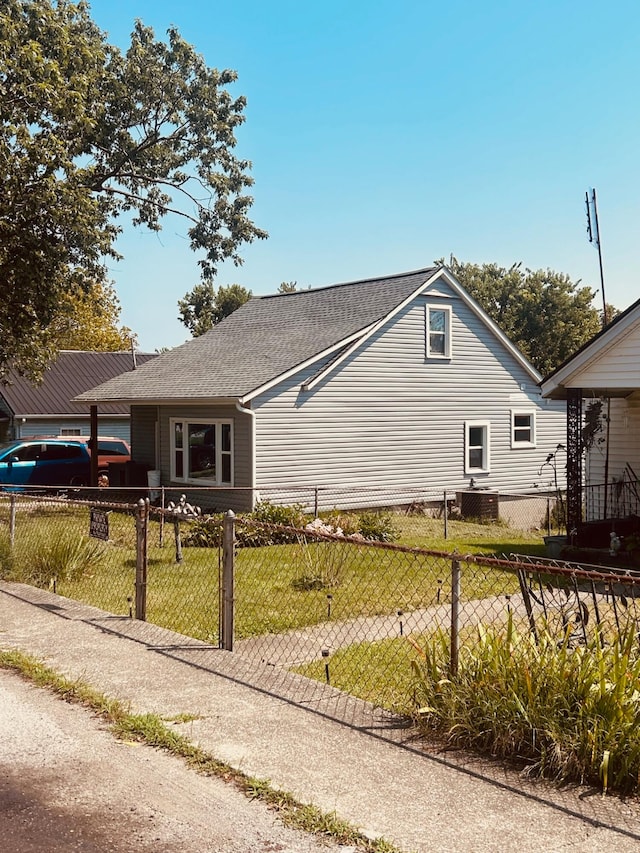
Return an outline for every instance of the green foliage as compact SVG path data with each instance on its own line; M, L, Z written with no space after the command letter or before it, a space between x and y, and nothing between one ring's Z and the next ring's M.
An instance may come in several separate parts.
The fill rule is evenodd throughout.
M245 547L260 547L265 545L284 544L298 542L298 534L296 530L303 528L306 522L305 514L302 506L298 504L287 506L276 505L268 501L262 501L257 504L253 512L244 516L248 521L252 520L258 522L258 526L239 524L236 533L238 544ZM277 529L277 526L295 528L294 530ZM271 525L276 526L275 529L270 529Z
M604 399L591 399L585 408L584 415L584 420L581 433L581 440L583 449L586 454L593 447L604 443L605 439L602 433L607 420L607 416L603 410L604 404Z
M199 253L203 280L209 281L226 258L240 264L239 247L267 235L247 218L253 200L246 192L251 185L250 163L233 155L236 130L244 120L245 98L232 98L229 89L236 79L235 71L208 68L199 54L171 27L164 42L140 21L136 22L126 52L109 43L90 17L88 4L45 0L4 0L0 7L0 162L2 166L2 207L0 211L0 279L4 286L0 307L0 375L9 364L34 377L41 373L56 347L52 325L64 296L84 292L106 280L105 259L117 257L118 216L133 214L133 224L160 231L162 219L170 213L183 218L192 250Z
M392 513L371 511L361 514L359 520L359 532L365 539L386 542L391 542L396 541L399 537L399 531L393 520Z
M86 350L102 352L115 352L129 350L135 337L129 328L119 325L120 303L114 288L110 285L105 283L92 285L86 292L81 290L71 294L67 294L62 298L50 332L53 336L57 350Z
M0 577L5 578L11 578L13 573L14 563L13 551L12 550L9 538L4 532L0 532Z
M181 537L183 546L192 547L202 547L206 548L219 547L222 545L223 513L200 517L184 525Z
M194 337L205 333L248 301L252 296L252 292L237 284L226 286L221 286L216 290L211 281L198 283L183 299L178 301L179 319L189 330Z
M278 293L284 294L296 292L298 290L297 281L282 281L278 288Z
M519 262L507 269L494 263L476 264L460 262L453 256L447 265L465 289L481 306L507 336L522 352L542 375L548 375L596 334L601 328L600 314L593 304L595 293L590 287L579 287L580 282L573 282L568 275L548 269L535 271L522 268Z
M100 567L105 557L105 547L103 543L83 535L68 534L48 541L42 541L33 545L29 556L23 563L20 579L37 586L48 587L54 577L58 581L76 581Z
M341 529L343 536L353 536L361 533L360 517L357 513L349 512L341 512L336 509L328 513L322 513L321 517L324 522L335 530Z
M554 635L542 632L537 644L529 632L519 633L510 617L505 627L480 628L476 641L461 648L458 675L448 675L448 643L444 634L435 635L424 647L424 663L414 665L417 681L418 715L423 727L444 737L450 745L473 749L506 759L526 762L533 773L564 780L587 782L628 792L637 790L640 776L640 657L634 630L628 630L603 647L598 636L586 645L572 646L569 628L564 641L558 644Z

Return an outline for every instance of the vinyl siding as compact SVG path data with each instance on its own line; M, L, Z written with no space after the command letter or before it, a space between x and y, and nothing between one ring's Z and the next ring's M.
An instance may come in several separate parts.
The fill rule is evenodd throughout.
M636 324L628 330L626 334L615 338L609 348L598 356L589 361L583 370L577 371L571 377L570 386L586 389L597 388L640 388L640 324Z
M24 424L18 419L15 426L18 438L27 438L38 435L45 435L56 436L60 434L62 429L80 429L80 435L86 436L90 435L90 418L75 418L29 418ZM98 416L98 434L104 436L117 437L129 442L130 438L130 417L113 418Z
M135 460L155 468L158 463L161 474L161 484L179 494L185 493L189 502L207 509L233 510L237 511L249 508L252 503L251 484L251 416L239 413L234 406L132 406L132 448ZM171 432L170 423L173 418L189 421L204 421L231 420L233 424L233 455L234 489L218 488L212 489L204 484L200 489L190 484L171 481ZM156 421L158 421L159 452L157 460L155 447ZM169 495L172 500L176 495Z
M610 400L608 482L621 479L628 464L636 475L640 478L640 401L615 398ZM595 485L604 483L606 450L606 427L598 436L602 441L595 443L587 458L585 485ZM602 413L607 413L607 403L605 399Z
M548 481L537 473L547 454L565 440L565 403L542 402L534 381L475 314L440 281L439 294L429 293L413 301L308 393L299 391L308 374L302 372L253 401L257 415L256 438L256 480L261 489L316 485L355 492L380 488L394 493L397 502L414 491L468 488L470 477L464 471L465 420L489 421L491 432L491 472L473 475L477 484L495 489L527 491ZM425 359L425 309L426 303L452 307L452 359ZM511 449L511 409L537 412L537 447Z

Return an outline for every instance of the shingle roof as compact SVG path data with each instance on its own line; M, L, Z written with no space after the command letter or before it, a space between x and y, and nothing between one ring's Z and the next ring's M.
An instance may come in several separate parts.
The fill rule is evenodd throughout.
M196 398L242 398L263 385L315 357L380 320L422 286L439 268L433 267L402 274L335 285L323 288L254 298L205 334L160 355L151 363L114 379L80 396L83 401L135 400L139 401Z
M133 361L131 352L116 352L62 351L45 371L42 383L38 385L12 371L8 375L9 384L0 386L0 393L15 416L32 415L87 415L87 405L73 401L79 394L131 369ZM129 406L115 402L101 407L101 414L129 414ZM141 365L156 357L155 354L136 353L137 364Z

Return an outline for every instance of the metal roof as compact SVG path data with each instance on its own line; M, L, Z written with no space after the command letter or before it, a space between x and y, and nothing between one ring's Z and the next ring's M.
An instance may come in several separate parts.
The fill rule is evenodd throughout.
M87 415L87 404L74 401L79 394L133 368L133 354L129 352L61 351L45 371L42 384L36 384L14 371L7 373L8 384L0 386L0 394L15 417L30 415ZM114 402L101 406L101 414L129 414L129 405ZM155 354L135 353L136 362L140 366L155 358Z

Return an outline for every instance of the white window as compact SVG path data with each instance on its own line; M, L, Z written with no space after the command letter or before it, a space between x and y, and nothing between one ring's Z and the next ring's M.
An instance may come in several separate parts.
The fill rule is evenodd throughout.
M426 358L434 358L447 359L451 358L451 308L447 306L426 305Z
M529 411L525 411L511 410L511 448L536 447L536 431L535 412Z
M469 421L465 423L465 473L488 472L490 469L490 426L489 422L481 421Z
M233 450L232 421L192 421L173 419L171 423L171 480L201 483L209 485L233 485Z

